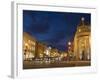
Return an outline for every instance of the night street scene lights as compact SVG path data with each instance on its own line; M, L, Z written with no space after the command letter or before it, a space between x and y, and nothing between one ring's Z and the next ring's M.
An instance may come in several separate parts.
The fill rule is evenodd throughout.
M71 13L55 12L37 11L30 11L24 10L23 13L24 17L23 18L23 69L27 69L46 68L63 67L67 67L86 66L90 66L91 64L91 53L90 38L91 28L90 24L91 18L90 14L80 13ZM28 22L27 20L28 18ZM66 43L67 41L67 45Z

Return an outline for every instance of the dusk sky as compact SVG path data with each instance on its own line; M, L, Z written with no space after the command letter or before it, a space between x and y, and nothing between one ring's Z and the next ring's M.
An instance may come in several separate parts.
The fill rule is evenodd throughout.
M56 48L62 51L66 51L67 49L67 45L68 41L73 41L74 36L76 31L77 26L80 22L82 16L83 17L85 18L85 22L89 23L90 25L91 20L91 16L90 14L82 13L75 13L59 12L54 12L40 11L36 11L24 10L23 13L23 32L26 32L32 36L40 42L46 43L48 46L52 46L50 47Z

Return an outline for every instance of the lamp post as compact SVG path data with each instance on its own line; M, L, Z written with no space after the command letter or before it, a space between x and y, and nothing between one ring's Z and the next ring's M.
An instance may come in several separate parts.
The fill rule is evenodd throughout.
M68 53L71 49L71 42L69 40L68 45Z
M71 51L71 42L69 40L68 45L68 60L70 60L70 57L71 53L70 55Z

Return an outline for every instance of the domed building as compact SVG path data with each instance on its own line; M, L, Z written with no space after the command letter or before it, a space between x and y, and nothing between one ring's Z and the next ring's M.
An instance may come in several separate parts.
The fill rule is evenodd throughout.
M91 28L90 24L88 24L86 23L84 18L82 16L80 23L77 27L77 28L74 39L74 52L75 60L85 60L83 61L87 60L91 60L91 44L90 46L91 42L90 44L91 34Z

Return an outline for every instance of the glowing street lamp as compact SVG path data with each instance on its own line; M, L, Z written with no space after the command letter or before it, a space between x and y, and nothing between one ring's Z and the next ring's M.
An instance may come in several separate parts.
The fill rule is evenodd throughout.
M71 44L70 40L68 43L69 47Z

